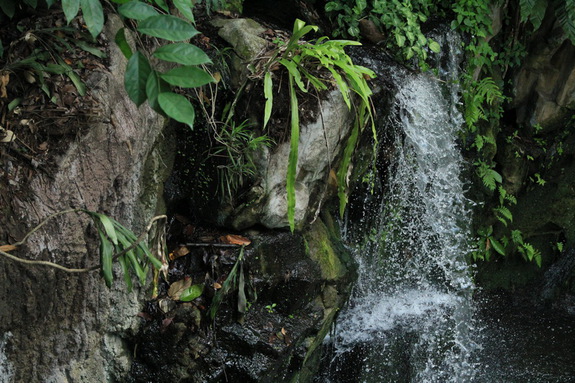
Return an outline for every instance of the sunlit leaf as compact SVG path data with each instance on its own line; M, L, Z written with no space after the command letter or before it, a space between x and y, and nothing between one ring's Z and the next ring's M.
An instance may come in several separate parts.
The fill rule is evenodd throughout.
M179 41L186 40L200 33L189 23L177 17L169 15L159 15L150 17L144 20L139 24L138 29L140 32L151 36L173 41Z
M140 52L135 52L128 62L124 78L125 86L127 92L129 96L136 105L140 105L147 99L146 90L146 86L148 78L152 70L146 57Z
M185 65L197 65L211 63L210 59L204 51L194 45L186 43L176 43L165 45L157 49L153 54L153 56L166 61L173 62Z
M176 86L192 88L202 86L214 81L213 77L205 71L195 66L182 66L173 69L165 73L160 75L160 77L170 84Z
M104 15L102 5L100 0L80 0L81 7L84 20L89 31L94 38L95 38L99 35L103 28L104 22Z
M187 124L192 128L195 120L195 112L192 105L188 99L181 95L170 92L159 93L158 100L159 104L166 114L175 120Z

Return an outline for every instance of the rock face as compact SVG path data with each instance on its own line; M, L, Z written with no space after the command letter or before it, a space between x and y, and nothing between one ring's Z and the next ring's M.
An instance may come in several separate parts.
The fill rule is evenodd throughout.
M562 31L556 20L548 15L539 32L535 34L532 45L526 58L525 63L515 77L515 96L513 104L517 109L517 123L529 126L539 124L546 129L553 129L565 123L571 116L575 107L575 68L573 64L575 57L575 47Z
M328 214L323 213L304 235L275 231L253 231L249 233L252 244L245 250L244 261L239 272L244 278L245 286L231 290L222 302L213 323L203 315L207 309L191 303L179 303L171 310L163 314L151 316L134 342L138 344L138 355L132 370L131 383L148 382L239 382L250 383L311 382L318 368L322 342L332 325L337 312L342 308L350 293L351 283L355 278L355 266L348 252L341 244L337 228ZM214 250L193 251L187 256L192 260L185 273L197 272L201 260L218 256ZM237 310L240 291L247 296L247 312L239 316ZM221 253L219 257L227 257Z
M123 339L137 330L138 321L135 315L141 308L139 301L143 294L138 287L129 294L120 279L109 290L97 273L81 274L68 274L41 266L27 266L0 259L0 382L13 382L82 383L118 381L129 369L133 352ZM12 241L21 239L25 231L56 211L77 207L106 213L137 232L156 211L164 179L170 163L167 136L162 135L165 125L164 120L147 107L136 108L123 89L123 75L126 62L114 45L110 44L110 69L93 71L86 82L101 111L100 115L92 120L85 132L75 140L60 158L53 175L38 172L26 187L28 198L22 197L22 191L10 194L9 204L2 205L0 219L0 239ZM87 219L76 215L67 215L54 220L32 236L25 249L16 254L25 258L47 260L72 267L88 267L100 263L94 234ZM121 23L111 17L105 31L108 40L112 40Z

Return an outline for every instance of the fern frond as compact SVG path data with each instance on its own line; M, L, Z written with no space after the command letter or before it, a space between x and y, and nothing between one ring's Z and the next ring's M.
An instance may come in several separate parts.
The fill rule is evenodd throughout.
M575 44L575 0L563 0L559 1L556 1L556 5L555 10L557 18L562 28L566 34L573 44Z
M520 245L524 243L522 235L522 232L519 230L512 230L511 233L512 240L514 244Z

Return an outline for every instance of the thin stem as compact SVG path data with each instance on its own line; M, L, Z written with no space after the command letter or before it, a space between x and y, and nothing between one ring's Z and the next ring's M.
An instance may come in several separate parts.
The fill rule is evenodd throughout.
M96 265L86 268L81 268L79 269L66 267L59 264L48 261L23 259L8 253L0 250L0 255L1 255L17 262L30 265L38 265L50 267L58 269L68 273L84 273L100 269L102 265ZM143 241L154 223L155 222L161 219L167 219L167 215L161 215L152 218L149 222L145 229L131 245L120 252L114 254L112 258L114 261L135 248ZM29 232L28 232L22 240L14 244L13 246L20 246L26 242L30 235L37 231L51 219L57 216L74 212L82 212L87 213L86 209L69 209L55 213L49 216Z

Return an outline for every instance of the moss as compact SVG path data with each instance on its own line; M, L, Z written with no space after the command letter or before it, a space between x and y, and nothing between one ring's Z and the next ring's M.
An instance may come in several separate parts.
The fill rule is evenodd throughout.
M346 267L340 259L333 245L327 228L323 221L317 220L310 229L304 236L306 243L306 250L310 258L318 264L321 270L322 278L328 281L333 281L343 278L348 271Z

